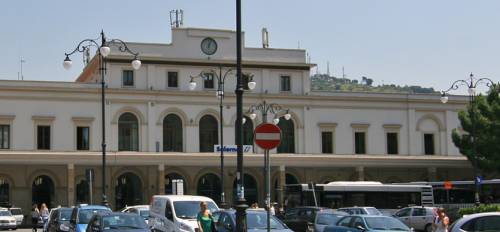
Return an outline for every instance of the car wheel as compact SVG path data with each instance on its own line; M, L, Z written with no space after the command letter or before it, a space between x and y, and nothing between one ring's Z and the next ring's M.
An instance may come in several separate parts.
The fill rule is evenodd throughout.
M428 232L432 232L432 225L431 224L427 224L425 227L425 230L423 231Z

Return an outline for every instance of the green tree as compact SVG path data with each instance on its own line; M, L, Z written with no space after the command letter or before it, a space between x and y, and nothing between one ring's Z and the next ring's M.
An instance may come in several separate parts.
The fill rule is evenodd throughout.
M497 84L491 87L487 96L477 96L474 100L474 104L468 105L466 110L460 111L458 115L461 125L463 131L453 130L452 135L452 139L454 143L465 156L473 163L475 158L477 158L478 169L484 172L495 172L500 173L500 96L500 86ZM474 154L471 135L473 128L471 117L473 114L475 121L476 146L477 154Z

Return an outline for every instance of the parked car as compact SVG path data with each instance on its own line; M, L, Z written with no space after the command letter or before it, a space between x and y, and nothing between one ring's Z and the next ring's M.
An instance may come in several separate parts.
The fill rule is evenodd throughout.
M393 217L384 216L366 215L349 215L351 216L346 216L337 222L337 224L328 226L324 229L324 232L378 232L382 231L387 232L409 232L414 231L397 219Z
M73 208L70 220L69 229L70 232L85 232L87 228L87 225L93 215L99 212L111 212L111 211L108 207L97 205L80 205L74 208Z
M299 207L290 209L286 211L283 221L290 229L296 232L304 232L308 230L308 224L313 222L315 218L318 211L324 210L327 208L309 206L311 207Z
M10 207L9 210L14 218L16 219L16 223L18 227L19 226L22 224L24 217L23 213L21 208L17 207Z
M236 232L236 210L221 210L213 213L213 216L217 230L219 232ZM267 231L267 211L263 210L257 210L247 209L246 214L247 227L248 231ZM271 215L270 227L272 232L293 232L282 222L275 216Z
M346 212L352 215L377 215L379 216L383 215L379 210L374 207L347 207L343 208L340 208L337 210Z
M468 215L461 218L456 221L450 226L449 231L452 232L467 232L472 231L476 232L487 231L500 231L500 212L491 212L487 213L480 213Z
M16 230L17 228L16 218L14 218L9 210L5 208L1 208L3 209L0 209L0 229L11 229Z
M56 208L51 210L47 224L46 229L47 232L65 232L69 231L69 227L71 215L73 210L72 208Z
M318 212L317 212L316 216L312 224L311 222L308 227L308 231L313 232L323 232L324 228L329 225L334 225L341 219L345 216L351 215L345 212L336 210L322 210Z
M407 207L399 210L392 216L396 217L409 227L419 230L428 232L432 232L432 224L435 218L436 214L436 207L423 207L416 206L412 207Z
M215 202L210 198L202 196L178 195L154 195L150 207L150 212L149 225L153 231L177 232L184 231L195 231L198 227L196 219L200 208L199 206L202 201L207 203L210 212L218 211L219 209Z
M150 232L151 230L140 215L128 213L118 212L98 212L91 218L88 224L86 232L95 232L114 231L124 232L128 231L139 232Z
M121 212L130 213L134 213L140 215L145 221L147 225L148 223L150 209L150 206L148 205L138 205L134 206L128 206L121 210Z

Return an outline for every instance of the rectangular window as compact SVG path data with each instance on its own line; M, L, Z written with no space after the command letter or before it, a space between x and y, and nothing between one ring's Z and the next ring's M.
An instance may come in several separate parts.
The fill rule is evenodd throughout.
M37 126L37 149L42 150L50 150L51 136L50 126Z
M167 75L168 81L168 85L166 86L170 88L174 88L178 87L178 72L168 72Z
M322 139L322 153L332 154L333 152L333 132L329 131L325 131L321 133Z
M89 150L89 134L90 128L88 127L79 127L81 126L77 127L77 150Z
M426 155L431 155L435 154L434 139L434 134L424 134L424 151Z
M214 88L214 84L215 78L213 73L205 73L204 76L204 88L207 89L212 89Z
M280 81L281 81L280 88L281 91L290 91L291 89L290 76L281 76Z
M133 70L123 70L123 74L122 79L123 84L121 85L128 87L133 87L134 85L134 74Z
M366 143L365 132L355 132L355 154L366 154Z
M10 125L0 125L0 149L10 149Z
M390 154L398 154L398 133L391 132L386 134L387 140L387 153Z

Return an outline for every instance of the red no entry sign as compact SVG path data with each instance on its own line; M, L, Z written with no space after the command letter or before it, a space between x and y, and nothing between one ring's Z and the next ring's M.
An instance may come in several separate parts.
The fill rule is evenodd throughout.
M279 127L273 124L268 123L264 123L257 126L254 132L254 138L255 142L259 147L263 149L270 150L277 147L280 143L281 139L281 131Z

